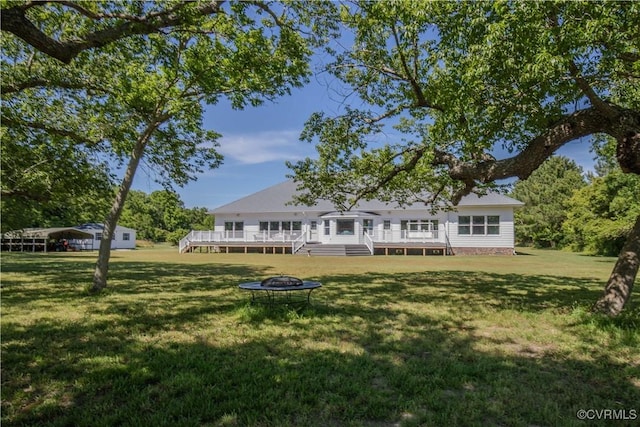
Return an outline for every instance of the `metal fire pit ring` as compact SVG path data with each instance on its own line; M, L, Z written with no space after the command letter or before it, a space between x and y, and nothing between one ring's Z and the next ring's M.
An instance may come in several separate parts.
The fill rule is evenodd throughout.
M311 292L323 285L319 282L315 281L306 281L290 276L275 276L259 281L241 283L238 288L251 292L251 304L262 303L270 304L281 303L288 304L301 302L309 305ZM306 292L302 298L295 296L295 293L301 293Z

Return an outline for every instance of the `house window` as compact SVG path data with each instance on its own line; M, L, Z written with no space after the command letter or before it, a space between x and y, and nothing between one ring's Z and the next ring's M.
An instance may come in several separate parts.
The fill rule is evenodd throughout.
M314 231L318 230L317 229L317 221L311 221L310 225L310 229Z
M338 219L337 222L337 229L336 231L338 235L354 235L355 233L355 221L352 219Z
M458 235L500 235L500 216L483 216L475 215L473 216L459 216L458 221Z
M391 220L384 220L383 223L383 229L386 230L390 230L391 228Z
M228 221L230 222L225 222L225 231L228 237L242 237L243 233L244 223L242 222L234 222Z
M324 235L328 236L329 234L330 236L330 221L328 220L324 220Z
M123 233L123 239L121 240L125 241L129 241L130 239L130 233Z
M472 234L475 235L482 235L486 234L486 217L484 216L472 216Z
M471 233L470 220L471 216L459 216L458 223L458 234L461 235L470 235Z
M265 232L277 232L281 230L284 232L293 232L302 230L302 221L281 221L283 222L276 221L269 221L271 222L264 221L260 221L259 224L259 230Z
M95 235L95 240L98 241L102 240L102 234L104 233L100 232L96 232Z
M500 233L500 217L498 216L487 216L487 234L492 235L499 235Z
M401 220L401 230L403 230L402 234L406 237L424 237L427 232L432 232L438 230L438 220L426 219L413 219L409 220Z

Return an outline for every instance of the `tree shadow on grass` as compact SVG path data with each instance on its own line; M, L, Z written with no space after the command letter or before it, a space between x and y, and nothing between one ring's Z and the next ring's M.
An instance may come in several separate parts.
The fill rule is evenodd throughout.
M56 338L44 344L35 360L22 355L22 378L3 378L3 425L131 425L250 425L254 426L429 425L477 426L492 425L581 425L576 416L578 410L588 408L633 409L640 399L640 389L620 374L626 369L622 362L611 360L591 361L541 355L515 356L480 350L468 334L444 329L439 319L423 313L412 315L408 323L426 325L415 335L416 329L398 331L400 336L385 335L385 326L371 321L366 329L357 317L343 316L334 336L314 336L294 322L247 337L233 344L222 344L211 337L194 342L154 343L142 344L127 336L111 337L106 333L76 325L75 330L63 330L52 324L39 324L33 333ZM10 404L21 395L33 395L32 407L14 407ZM68 359L60 360L60 347L65 349ZM16 356L12 354L7 363L15 368ZM78 334L87 337L80 343L73 338ZM52 384L64 384L54 390L50 388ZM589 425L606 425L596 420ZM388 317L394 313L381 309Z
M373 273L354 275L326 276L319 279L323 282L323 292L331 292L330 298L338 298L356 303L368 303L374 306L391 302L395 300L404 300L420 303L431 303L446 302L453 305L459 304L471 307L483 307L499 309L507 309L512 308L532 312L551 309L569 309L576 303L591 303L602 293L601 284L598 279L580 278L546 275L499 274L495 273L459 271L427 272L389 274Z
M159 292L184 292L217 290L223 287L237 287L239 282L253 280L257 277L262 277L269 268L249 265L216 263L191 265L187 264L159 262L118 262L111 265L108 276L108 286L99 298L116 293L124 295L143 294L155 294ZM64 301L85 297L89 300L95 297L87 295L86 288L91 281L96 260L77 260L76 257L63 259L44 259L40 256L35 263L14 262L3 265L3 273L17 273L25 276L16 278L3 276L2 286L7 303L17 304L40 299Z
M237 283L264 276L268 268L242 265L194 265L134 262L112 267L111 278L115 284L100 299L78 298L78 276L87 270L87 263L57 260L30 271L33 284L11 279L3 285L3 305L26 308L35 300L46 300L56 309L67 303L91 304L91 316L74 320L43 318L24 323L3 320L2 425L132 425L255 425L259 426L394 425L582 425L575 415L579 409L636 409L640 396L639 363L629 363L628 354L640 345L633 321L614 323L580 314L564 333L577 335L582 342L580 348L563 351L527 341L516 351L508 351L519 342L508 335L485 336L476 326L484 309L492 313L512 310L534 319L542 312L566 312L578 301L592 302L601 292L598 280L551 276L452 271L389 274L375 273L319 277L324 286L313 293L312 306L297 312L262 309L257 316L239 316L247 305L247 295L237 289ZM604 335L589 333L601 329L612 333L605 347L599 340ZM607 420L593 420L589 425L606 425Z

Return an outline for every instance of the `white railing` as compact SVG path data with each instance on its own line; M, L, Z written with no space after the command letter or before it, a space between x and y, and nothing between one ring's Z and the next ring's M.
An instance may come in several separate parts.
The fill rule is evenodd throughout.
M372 239L369 233L364 233L364 243L367 247L372 255L374 254L374 244Z
M290 232L276 231L269 232L263 231L256 233L252 233L244 231L235 231L231 230L219 231L208 230L202 231L191 230L179 243L179 253L183 252L189 247L191 243L211 243L234 242L280 242L285 243L299 240L305 234L300 231L294 231Z
M192 230L189 234L179 241L179 253L183 253L188 248L192 242L217 242L238 240L244 236L243 231L226 231L222 232L210 230Z
M301 230L294 231L260 231L259 233L253 234L253 241L260 242L289 242L297 240L303 234Z
M375 231L371 233L371 237L374 242L397 243L420 242L424 243L427 242L440 242L440 234L438 230L384 230L380 231Z
M307 241L306 238L306 234L302 233L299 237L292 241L292 254L294 254L301 248L305 245Z
M290 231L268 231L250 232L245 230L239 231L228 230L222 231L205 230L201 231L193 230L179 242L179 253L183 252L193 243L251 242L258 243L276 242L285 243L292 242L294 252L308 242L307 235L300 230ZM363 241L372 251L374 242L387 243L417 243L438 242L445 243L446 234L437 230L368 230L364 235Z
M192 236L194 232L193 230L186 235L188 236L186 236L179 241L179 253L183 253L189 246L192 239Z

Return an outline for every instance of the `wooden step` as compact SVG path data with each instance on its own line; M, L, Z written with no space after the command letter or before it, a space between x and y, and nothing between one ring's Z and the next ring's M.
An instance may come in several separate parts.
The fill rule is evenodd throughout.
M370 256L371 254L366 245L350 245L328 244L307 244L296 252L297 255L312 256Z

